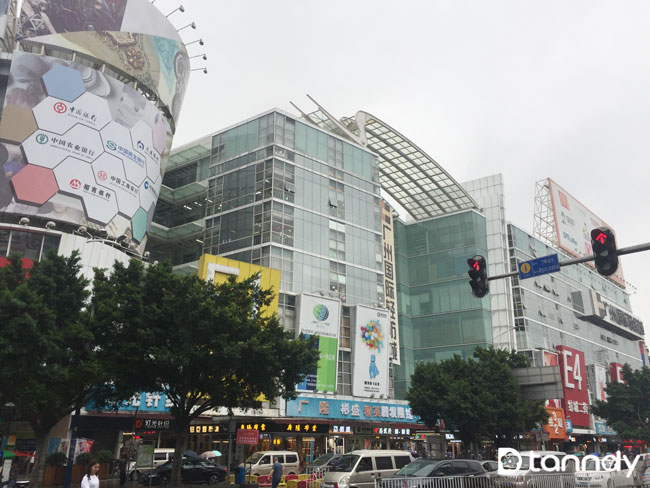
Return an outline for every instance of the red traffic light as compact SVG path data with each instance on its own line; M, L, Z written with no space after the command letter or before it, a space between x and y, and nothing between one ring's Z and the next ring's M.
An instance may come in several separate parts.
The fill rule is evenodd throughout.
M477 255L467 260L467 262L469 267L468 274L471 280L470 282L472 293L476 298L483 298L489 291L486 267L486 262L484 257L480 255Z
M599 230L598 229L594 229L591 234L592 234L592 239L604 245L606 243L607 239L607 235Z

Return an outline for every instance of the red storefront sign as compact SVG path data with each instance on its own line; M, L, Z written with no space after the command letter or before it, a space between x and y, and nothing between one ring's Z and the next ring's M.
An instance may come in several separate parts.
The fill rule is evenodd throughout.
M237 429L237 436L236 440L237 444L257 445L259 438L259 430L253 429Z
M625 383L622 372L623 365L620 363L610 363L610 381L614 383Z
M566 419L571 420L574 427L580 427L589 428L590 424L589 409L590 403L588 393L584 352L563 345L557 347L559 354L559 362L562 379L564 398L562 402Z

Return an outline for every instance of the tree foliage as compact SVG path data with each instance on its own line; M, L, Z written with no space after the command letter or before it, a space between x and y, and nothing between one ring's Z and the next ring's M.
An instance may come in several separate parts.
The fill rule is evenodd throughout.
M522 399L518 382L513 372L513 368L525 367L529 364L526 357L513 351L498 350L491 347L489 349L477 348L472 358L464 359L457 355L437 363L417 363L406 398L415 413L432 429L441 418L458 430L461 438L467 442L476 441L482 438L508 440L516 433L528 431L538 424L547 421L548 415L542 401L531 401Z
M295 397L295 387L318 362L318 352L314 345L315 338L294 338L294 334L285 331L275 315L268 316L260 312L272 301L272 291L260 288L255 277L239 282L232 279L222 284L209 283L194 275L181 276L173 274L169 264L158 264L145 269L141 263L132 260L127 267L116 262L110 275L101 270L96 270L92 303L94 325L101 343L106 345L104 363L111 364L113 399L118 400L140 390L164 392L173 405L171 410L178 427L178 441L174 458L173 481L179 480L181 454L185 447L187 427L194 418L213 408L257 408L261 406L261 396L272 400L278 396Z
M65 258L52 253L45 259L35 264L28 274L22 269L20 256L11 256L9 265L0 269L0 322L2 329L0 336L0 397L4 405L11 402L20 418L30 423L37 440L37 465L32 478L33 486L39 486L45 462L46 447L45 442L52 427L77 407L82 406L93 386L103 381L94 336L88 322L85 306L89 293L87 289L88 281L81 276L78 254Z
M625 438L640 439L650 443L650 368L645 366L640 369L632 370L629 364L625 364L622 370L624 383L613 382L608 384L605 390L607 394L607 401L597 400L592 406L592 413L606 420L607 424L613 428L617 433Z

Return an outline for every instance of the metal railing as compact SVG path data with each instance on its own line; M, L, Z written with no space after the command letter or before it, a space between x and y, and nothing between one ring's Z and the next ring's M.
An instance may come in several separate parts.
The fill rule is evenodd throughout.
M375 480L375 488L577 488L575 474L568 473L566 474L536 474L517 476L495 476L491 475L471 476L458 476L423 478L400 478Z

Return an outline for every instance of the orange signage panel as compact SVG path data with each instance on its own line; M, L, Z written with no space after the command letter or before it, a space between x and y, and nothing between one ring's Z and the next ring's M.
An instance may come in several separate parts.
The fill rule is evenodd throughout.
M564 411L562 408L547 407L546 408L550 415L548 420L543 429L548 436L549 440L555 439L556 440L567 440L567 435Z

